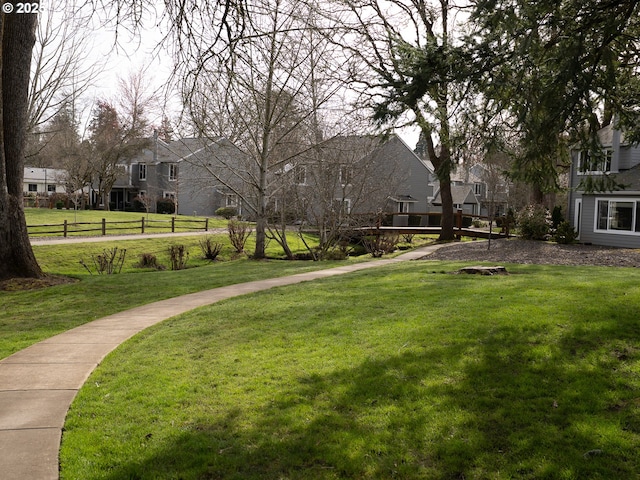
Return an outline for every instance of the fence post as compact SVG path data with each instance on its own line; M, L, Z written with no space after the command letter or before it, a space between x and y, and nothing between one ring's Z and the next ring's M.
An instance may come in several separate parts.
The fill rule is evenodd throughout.
M145 232L145 220L143 216L141 219L141 233L144 234Z
M63 235L66 239L68 232L68 224L66 219L64 220L63 231Z
M102 220L102 235L105 236L106 234L106 220L104 217Z
M171 220L171 232L174 233L175 233L175 216L173 216Z
M209 221L209 217L205 218L205 231L208 231L209 227L208 225Z
M458 209L456 213L456 226L458 230L458 234L456 236L458 240L461 238L462 223L463 218L461 209Z

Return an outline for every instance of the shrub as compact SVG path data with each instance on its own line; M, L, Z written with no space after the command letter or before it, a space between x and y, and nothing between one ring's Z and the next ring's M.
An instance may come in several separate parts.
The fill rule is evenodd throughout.
M186 265L189 255L186 245L173 245L169 247L169 253L171 265L171 270L181 270L186 268Z
M216 210L215 213L218 216L220 216L228 220L237 215L237 208L233 207L221 207Z
M553 240L557 243L562 244L570 244L574 242L577 238L577 233L574 229L572 225L567 221L562 221L558 226L553 236Z
M415 235L413 234L403 234L402 237L404 242L410 244L411 244Z
M104 274L108 275L120 273L124 263L126 255L126 249L119 249L115 247L111 249L104 249L102 255L92 255L92 261L98 275ZM90 267L81 258L80 263L92 276L93 274Z
M164 198L157 201L156 208L157 213L162 214L173 214L175 211L175 203L172 199L168 198Z
M243 253L246 242L251 234L252 232L249 222L244 222L235 220L231 220L228 222L228 226L229 238L231 243L234 248L236 253Z
M223 244L217 242L213 242L211 236L199 241L199 242L204 258L210 261L215 261L217 257L222 250Z
M551 216L552 226L553 229L557 229L560 224L564 221L564 218L562 214L562 207L560 206L555 206L553 209Z
M441 224L441 214L437 214L435 215L429 215L428 217L427 226L440 226Z
M342 249L331 249L326 252L323 259L326 260L345 260L348 256L346 250Z
M165 267L157 262L157 258L154 254L148 253L143 253L139 255L139 261L135 266L138 268L152 268L158 270L165 270Z
M362 241L363 245L369 254L371 254L374 258L378 258L395 250L399 240L399 235L385 235L381 234L379 235L372 235L363 237Z
M419 215L409 215L408 220L408 226L414 227L418 227L421 225L422 217Z
M546 240L549 236L551 225L551 221L549 212L543 205L530 205L519 211L517 218L517 222L522 238L533 240Z

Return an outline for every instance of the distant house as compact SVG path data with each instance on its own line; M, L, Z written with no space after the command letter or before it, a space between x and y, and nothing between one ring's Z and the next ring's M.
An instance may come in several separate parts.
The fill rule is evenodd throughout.
M117 209L135 209L148 208L152 212L158 211L158 205L167 200L175 206L178 214L212 216L218 208L228 206L241 207L237 196L215 179L213 170L221 158L229 158L240 155L239 150L225 138L210 139L186 138L166 142L154 135L148 147L123 167L124 174L118 179L111 192L110 202Z
M310 153L300 155L271 172L268 181L270 185L269 209L275 212L294 200L314 213L322 209L331 210L339 209L349 214L391 211L405 213L430 211L435 176L430 162L422 160L399 137L347 136L328 140ZM128 163L122 165L123 174L111 190L110 202L115 209L139 209L143 206L154 213L163 200L169 199L176 205L178 214L212 216L220 207L234 207L244 218L252 218L254 213L246 201L252 202L256 167L238 148L225 138L205 139L187 138L166 142L154 136L149 147Z
M497 175L486 166L482 164L476 164L469 168L459 166L457 172L451 176L451 192L454 211L461 210L465 215L478 216L500 216L506 214L509 207L509 197L510 183L503 177ZM435 186L436 193L431 203L441 212L442 200L438 182Z
M65 193L63 182L65 171L59 169L32 167L24 167L23 192L26 195L37 196L46 196L58 193Z
M460 164L451 177L451 188L454 210L459 210L468 215L489 216L491 212L495 216L505 215L508 207L508 198L510 185L499 169L481 163L477 163L468 167ZM442 203L439 188L437 188L435 197L432 202L433 206L441 207Z
M395 135L385 137L370 135L358 136L352 135L332 138L313 149L311 153L297 157L280 171L280 175L288 175L290 184L286 189L287 195L281 195L280 202L292 202L292 196L298 196L297 205L305 205L307 220L317 225L327 222L327 217L335 217L336 213L350 216L351 220L360 215L369 216L384 212L409 213L414 212L427 213L433 193L434 170L431 164L419 158L401 138Z
M598 155L577 146L571 152L572 163L570 175L569 212L569 219L578 233L580 242L600 245L633 248L640 248L640 148L627 142L623 133L609 125L597 132L601 150ZM596 191L584 188L588 184L597 185L597 180L602 180L606 176L612 178L616 183L624 185L624 189L615 191Z

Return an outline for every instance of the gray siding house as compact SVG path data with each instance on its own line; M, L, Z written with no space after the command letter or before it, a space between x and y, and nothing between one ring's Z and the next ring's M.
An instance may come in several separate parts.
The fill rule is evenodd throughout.
M574 148L571 153L572 161L570 176L570 190L568 204L569 219L578 233L580 242L590 244L630 248L640 248L640 147L627 143L623 134L610 125L597 132L603 153L597 157L579 148ZM616 183L624 185L623 190L592 192L585 191L584 185L590 180L596 180L608 174Z
M174 204L178 214L187 215L213 216L218 208L229 206L240 207L237 196L226 187L216 181L212 169L221 158L225 159L240 155L238 149L225 138L210 139L186 138L166 142L156 136L151 141L150 146L122 168L124 173L112 189L110 201L118 210L146 204L151 212L157 212L159 201L170 199Z
M354 217L358 215L370 216L380 212L411 213L416 212L421 213L428 212L433 194L434 170L430 162L422 160L401 138L395 135L385 137L373 136L343 136L330 139L316 150L316 157L303 156L285 168L291 169L295 179L290 190L303 197L310 210L307 215L317 220L338 208Z

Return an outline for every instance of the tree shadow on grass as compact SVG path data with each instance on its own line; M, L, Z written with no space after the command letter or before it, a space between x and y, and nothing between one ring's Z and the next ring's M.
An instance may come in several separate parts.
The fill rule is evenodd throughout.
M258 479L405 478L453 479L473 478L633 478L640 470L637 449L640 439L639 401L637 403L637 368L640 357L633 332L637 332L638 322L633 315L622 318L611 310L608 321L589 326L556 326L554 332L548 332L549 325L524 328L513 326L488 327L477 337L457 340L448 345L425 345L382 359L369 359L351 368L324 375L314 374L299 377L294 385L275 385L271 400L249 419L239 406L216 421L195 418L169 438L149 439L145 460L115 467L108 478ZM543 340L549 334L555 335L555 343Z

